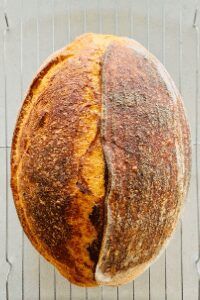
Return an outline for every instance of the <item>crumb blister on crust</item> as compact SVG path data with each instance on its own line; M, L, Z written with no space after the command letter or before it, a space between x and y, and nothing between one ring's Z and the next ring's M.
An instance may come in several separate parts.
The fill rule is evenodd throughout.
M11 157L11 169L12 173L11 184L17 211L25 232L38 251L49 261L56 266L61 273L72 282L81 286L93 286L101 284L116 285L129 281L142 273L159 252L174 229L188 185L190 162L189 131L180 96L163 66L141 45L129 39L108 35L85 34L66 47L57 52L42 65L28 91L19 115L13 138Z

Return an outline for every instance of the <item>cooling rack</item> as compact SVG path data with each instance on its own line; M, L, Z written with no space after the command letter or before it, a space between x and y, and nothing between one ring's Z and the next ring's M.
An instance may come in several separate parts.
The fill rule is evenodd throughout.
M198 1L194 0L150 0L104 0L100 1L94 0L67 0L0 0L0 299L19 300L55 299L86 300L131 300L163 300L195 300L200 299L199 266L200 233L199 210L199 189L200 147L199 140L200 136L199 59L199 27L200 14ZM94 32L109 33L132 37L144 45L162 61L178 86L183 96L192 131L193 161L190 189L182 218L172 239L167 249L162 255L142 276L126 285L116 288L108 287L87 289L74 286L68 282L49 264L37 253L23 233L16 214L9 185L10 177L9 158L12 133L18 111L25 92L38 67L45 58L55 50L65 45L83 32Z

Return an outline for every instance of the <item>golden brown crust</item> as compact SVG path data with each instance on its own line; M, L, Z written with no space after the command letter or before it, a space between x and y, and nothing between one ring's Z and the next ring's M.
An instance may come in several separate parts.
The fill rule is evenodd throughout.
M99 123L101 102L98 87L99 81L94 81L99 74L98 56L96 57L97 46L93 42L90 36L85 36L86 42L80 53L69 48L62 60L63 52L49 62L40 73L30 88L18 120L13 140L12 155L12 187L18 213L25 230L38 251L58 267L60 271L72 281L81 285L95 285L93 268L98 255L93 252L98 252L102 230L94 224L93 215L93 210L98 211L100 228L103 224L102 217L104 189L104 184L99 192L95 191L87 172L92 172L92 167L87 158L94 159L96 164L103 159L99 133ZM47 79L48 71L56 61L55 72ZM100 177L104 174L103 166L99 166L101 172ZM58 61L62 61L58 67Z
M189 131L180 96L162 65L139 44L129 39L103 35L87 34L77 39L66 48L62 49L51 57L47 61L40 69L28 91L18 119L13 138L11 161L12 180L11 184L16 207L20 220L27 235L38 251L48 260L56 266L61 273L73 283L83 286L94 286L100 284L116 285L124 283L138 276L158 254L175 227L180 209L187 190L190 166Z
M36 247L38 251L42 254L42 248L33 232L31 230L29 226L27 218L25 216L25 212L23 208L20 204L20 197L17 186L17 182L16 173L19 162L24 152L19 149L18 150L20 138L20 132L24 125L24 119L26 120L27 117L26 112L31 104L31 100L32 90L37 87L40 83L42 79L48 72L52 68L50 67L54 65L62 60L62 58L66 49L64 48L56 52L47 59L43 64L38 71L31 84L27 92L24 100L19 114L13 135L11 153L11 186L17 212L21 223L25 232L34 246ZM46 255L46 259L50 262L50 256ZM20 146L20 148L24 146Z

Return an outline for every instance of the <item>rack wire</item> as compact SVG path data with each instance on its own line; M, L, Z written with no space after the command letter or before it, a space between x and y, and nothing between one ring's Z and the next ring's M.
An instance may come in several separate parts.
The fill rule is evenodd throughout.
M118 299L129 300L152 299L167 300L192 299L196 300L200 298L200 277L199 273L200 241L199 170L200 166L199 121L200 108L199 101L199 66L200 62L199 31L199 3L195 0L164 1L154 0L127 0L97 1L81 0L71 1L53 0L49 1L43 0L9 0L4 2L0 25L0 63L3 67L0 71L0 81L2 88L0 92L0 115L5 122L0 123L1 132L6 133L0 139L0 164L3 171L0 175L0 184L2 199L0 194L0 236L1 242L0 247L0 299L16 300L38 299L103 300ZM36 69L47 55L74 39L78 35L88 31L94 31L102 33L110 33L128 36L135 38L145 45L148 49L157 55L170 72L183 96L191 125L193 152L193 166L191 178L191 186L183 217L169 246L161 258L139 278L125 286L115 288L109 287L101 287L93 289L79 288L69 283L33 249L20 227L15 211L9 186L9 160L12 132L20 102L27 87ZM33 54L33 58L28 55L27 50Z

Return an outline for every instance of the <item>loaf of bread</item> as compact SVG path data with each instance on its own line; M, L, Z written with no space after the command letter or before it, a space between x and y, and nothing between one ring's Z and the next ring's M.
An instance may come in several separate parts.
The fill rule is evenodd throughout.
M181 97L172 80L162 64L140 44L131 39L109 35L101 35L89 33L78 38L68 46L53 54L42 66L35 77L25 97L14 132L11 157L11 185L17 212L24 230L34 247L70 281L80 286L119 285L134 279L150 265L160 253L175 229L188 188L191 160L190 133Z

